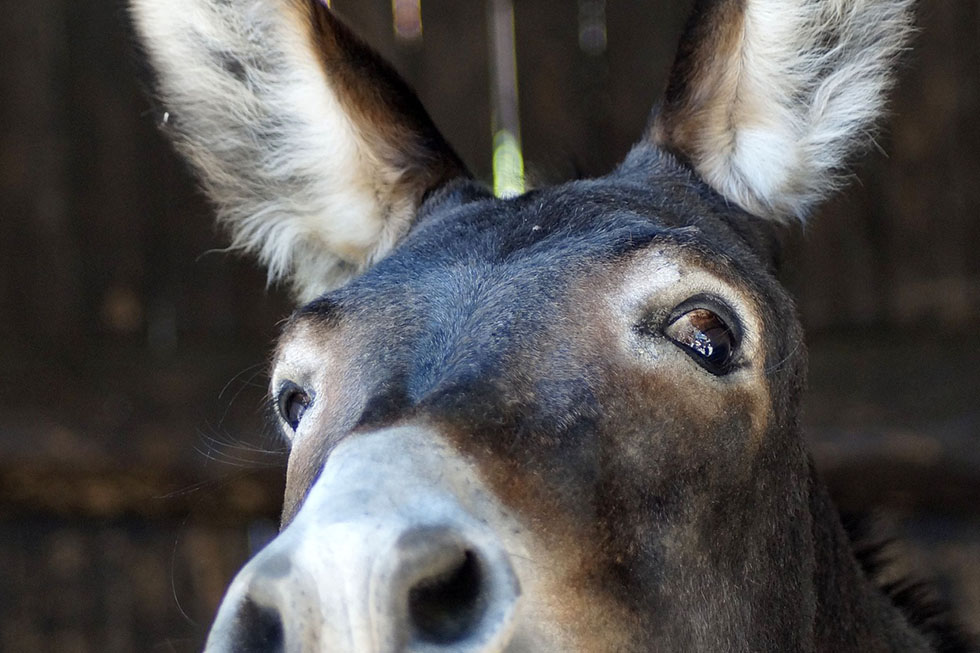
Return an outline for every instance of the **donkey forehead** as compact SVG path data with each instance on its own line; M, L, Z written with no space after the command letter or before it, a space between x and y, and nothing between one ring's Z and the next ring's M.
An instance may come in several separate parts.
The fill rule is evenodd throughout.
M298 310L280 340L279 363L287 375L299 367L316 368L322 345L339 324L359 332L358 344L415 341L414 354L421 357L444 355L447 349L476 349L488 361L536 338L554 335L553 325L566 326L575 321L595 335L598 327L639 317L643 310L673 306L698 293L708 293L727 303L746 328L746 347L756 349L762 328L761 306L781 303L780 292L751 244L733 229L727 213L691 194L689 187L678 192L592 182L578 182L504 201L486 198L460 203L448 201L422 217L416 229L396 251L360 278ZM568 363L570 356L552 356L548 364ZM425 360L430 369L439 363Z

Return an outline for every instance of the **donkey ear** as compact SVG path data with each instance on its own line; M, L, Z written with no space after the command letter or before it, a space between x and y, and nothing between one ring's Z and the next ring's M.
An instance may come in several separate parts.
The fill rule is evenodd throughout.
M803 219L816 202L838 185L848 159L871 141L873 123L883 109L885 92L892 85L892 70L911 31L911 0L697 0L693 15L682 38L662 105L654 117L648 137L657 145L687 160L714 189L753 214L782 221L792 217Z
M132 13L152 64L177 146L193 164L222 221L231 227L234 247L254 252L268 268L270 280L289 279L299 300L305 301L345 282L387 254L409 229L425 194L456 177L469 176L463 164L437 131L418 100L388 64L355 37L323 4L315 0L131 0Z

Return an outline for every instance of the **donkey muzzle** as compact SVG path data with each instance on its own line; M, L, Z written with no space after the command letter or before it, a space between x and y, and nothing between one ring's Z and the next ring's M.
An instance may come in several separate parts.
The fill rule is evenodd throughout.
M451 651L490 653L504 650L511 638L521 589L504 548L487 524L499 520L499 508L468 465L431 430L405 427L352 436L336 447L292 524L240 571L225 596L208 639L206 651L311 651L352 653L425 652Z

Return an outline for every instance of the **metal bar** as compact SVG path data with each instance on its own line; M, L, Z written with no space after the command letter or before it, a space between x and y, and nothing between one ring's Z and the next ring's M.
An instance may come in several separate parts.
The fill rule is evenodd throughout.
M523 158L521 148L514 13L512 0L488 0L491 77L491 94L492 106L491 123L493 135L493 161L494 193L499 197L512 197L523 193L525 189Z

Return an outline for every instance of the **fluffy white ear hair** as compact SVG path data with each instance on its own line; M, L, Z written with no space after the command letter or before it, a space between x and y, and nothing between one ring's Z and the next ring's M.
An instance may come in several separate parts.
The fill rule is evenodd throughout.
M385 255L410 228L424 193L468 172L437 131L415 97L391 68L355 37L318 0L131 0L131 10L154 71L176 144L193 164L220 217L233 233L233 247L254 252L267 267L270 280L289 279L298 300L305 301L343 283Z
M872 140L874 123L884 107L884 95L892 83L892 71L911 31L913 0L698 0L680 46L661 108L654 117L648 138L684 159L721 194L753 214L772 219L804 218L812 206L838 185L848 159Z

